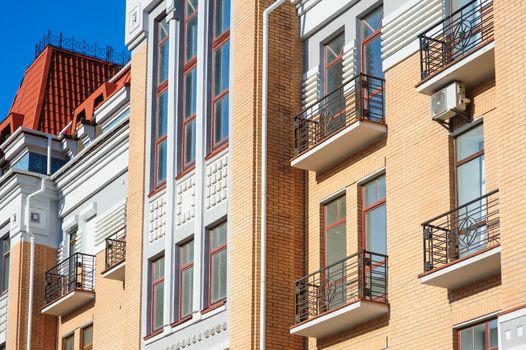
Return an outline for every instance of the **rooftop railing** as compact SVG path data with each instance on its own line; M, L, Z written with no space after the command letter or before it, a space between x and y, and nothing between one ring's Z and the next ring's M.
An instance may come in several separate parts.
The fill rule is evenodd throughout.
M423 228L424 258L424 271L430 271L498 244L500 239L500 232L499 205L498 190L495 190L434 218L422 224Z
M493 0L474 0L467 4L427 30L423 33L419 35L420 45L421 79L423 80L435 74L451 63L470 53L480 46L485 44L493 40L494 25L493 14Z
M96 58L123 66L129 62L131 57L129 52L126 51L118 52L110 46L99 46L95 43L93 44L89 43L84 40L80 41L72 37L64 37L62 33L54 34L49 30L35 46L35 57L37 57L48 45L60 48Z
M60 299L69 293L77 290L86 291L94 291L95 256L81 253L75 253L45 273L45 305L50 304Z
M355 301L367 300L387 303L387 264L388 256L367 251L363 251L354 254L306 276L296 281L295 286L295 322L299 323L315 317Z
M301 113L294 117L295 157L314 147L346 127L360 120L366 120L383 123L384 119L384 79L363 74L359 74L352 79L302 111Z

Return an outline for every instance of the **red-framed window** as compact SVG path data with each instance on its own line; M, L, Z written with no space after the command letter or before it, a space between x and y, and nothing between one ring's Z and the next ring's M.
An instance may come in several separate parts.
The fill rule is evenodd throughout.
M497 319L493 319L458 330L458 350L498 350L498 328Z
M158 188L164 184L166 180L167 168L167 133L168 95L167 91L168 83L169 39L169 24L165 18L157 22L156 31L156 53L157 61L155 78L156 84L155 92L154 127L154 189Z
M164 256L150 262L150 281L151 279L150 288L150 334L161 331L164 323L163 315L164 303Z
M1 239L1 250L2 248L1 255L1 278L0 295L8 291L9 285L10 258L10 239L9 233Z
M343 51L345 39L345 33L343 32L333 38L325 44L323 49L324 53L324 96L332 92L341 86L343 81Z
M227 266L227 223L224 222L209 230L209 297L208 295L209 302L209 306L226 300Z
M182 131L181 136L180 173L192 167L195 163L196 129L196 109L197 87L197 52L198 0L185 0L184 13L184 43L183 90L183 112L181 120Z
M361 38L361 72L379 78L383 78L384 76L382 65L381 50L381 30L383 14L383 7L379 6L362 18L360 22Z
M194 263L194 241L192 240L179 246L179 320L191 317L193 305L193 285Z
M67 336L62 339L62 349L65 350L74 350L75 346L74 341L74 334L70 334L72 335Z
M386 213L386 178L384 174L366 183L362 187L362 222L363 236L362 240L364 249L377 254L387 254L387 236Z
M92 350L93 348L93 324L88 326L81 329L81 350Z
M212 82L210 135L211 133L211 151L228 142L230 109L229 98L230 76L230 18L231 4L230 0L213 0L212 31L212 38L211 42L212 50Z

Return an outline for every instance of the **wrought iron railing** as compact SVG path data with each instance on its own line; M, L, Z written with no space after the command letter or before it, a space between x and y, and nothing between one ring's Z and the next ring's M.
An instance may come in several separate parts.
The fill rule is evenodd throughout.
M334 134L357 121L366 120L383 123L384 119L384 79L362 74L360 74L305 109L294 118L295 156L304 152L317 145Z
M500 228L498 189L423 223L424 261L424 271L430 271L457 260L498 244L500 239Z
M363 251L352 255L304 277L295 282L295 322L299 323L355 301L368 300L387 303L387 255Z
M462 7L440 22L434 25L423 33L419 35L420 45L421 79L423 80L433 75L452 62L471 52L472 50L493 40L494 25L493 16L493 0L474 0Z
M64 37L62 33L54 34L49 30L35 46L35 58L49 45L64 49L96 58L123 66L130 61L130 53L124 50L120 52L115 51L111 46L98 46L96 43L92 44L88 43L84 40L81 41L77 40L73 37Z
M106 239L105 264L105 269L107 270L112 268L125 261L126 249L126 243L125 236L120 237L114 236Z
M90 291L94 290L95 256L81 253L75 253L45 273L45 304L49 304L58 300L69 293L76 290Z

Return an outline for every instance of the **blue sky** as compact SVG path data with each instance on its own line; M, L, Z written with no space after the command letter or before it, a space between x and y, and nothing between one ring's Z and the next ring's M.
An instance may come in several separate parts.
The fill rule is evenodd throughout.
M124 43L125 15L125 0L29 0L25 1L18 0L14 1L3 1L0 21L0 121L6 117L25 70L34 59L35 45L50 28L55 33L63 33L65 37L71 37L100 45L110 45L119 52L125 49Z

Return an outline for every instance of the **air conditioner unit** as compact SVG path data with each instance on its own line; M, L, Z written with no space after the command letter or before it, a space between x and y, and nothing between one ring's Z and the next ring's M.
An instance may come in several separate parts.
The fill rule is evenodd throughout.
M445 121L466 110L466 104L470 102L465 96L464 86L458 82L453 82L431 96L431 112L433 120Z

